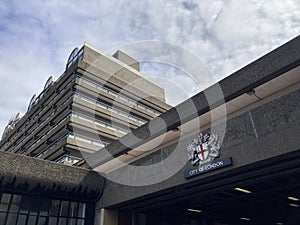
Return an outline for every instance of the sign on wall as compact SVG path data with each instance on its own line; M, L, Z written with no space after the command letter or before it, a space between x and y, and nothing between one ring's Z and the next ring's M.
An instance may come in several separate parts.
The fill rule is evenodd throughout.
M189 178L198 175L214 170L227 166L232 164L232 159L229 157L223 159L215 160L215 159L220 157L220 152L221 143L218 136L219 135L207 133L203 134L202 131L199 135L192 140L192 143L187 146L187 151L189 159L192 165L197 168L185 172L184 175L185 178Z

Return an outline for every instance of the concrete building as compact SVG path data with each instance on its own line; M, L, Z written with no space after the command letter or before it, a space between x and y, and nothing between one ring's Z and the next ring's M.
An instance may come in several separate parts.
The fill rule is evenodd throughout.
M48 160L71 164L79 164L83 162L81 152L92 153L104 147L109 143L119 138L170 108L165 102L164 92L163 88L152 82L139 73L139 62L119 50L111 57L86 44L79 50L75 48L68 60L65 71L57 80L51 76L46 83L43 91L38 96L34 95L30 102L28 110L24 116L18 114L11 119L4 132L0 145L3 151L16 153Z
M96 173L82 168L69 166L13 153L8 153L0 151L1 163L1 179L0 184L1 188L0 197L0 225L53 225L60 224L85 225L94 225L94 214L95 200L99 198L102 194L105 180Z
M248 224L259 225L265 224L286 225L298 224L300 220L300 98L300 35L294 39L236 72L218 83L201 92L106 146L101 150L85 157L90 170L46 161L6 152L0 152L1 161L0 174L0 225L58 225L82 224L87 225L232 225ZM208 101L209 96L214 95L219 87L223 91L223 101ZM224 105L227 114L217 113ZM196 155L190 154L190 149L196 152ZM222 134L225 122L226 128L222 138ZM27 202L38 202L39 206Z

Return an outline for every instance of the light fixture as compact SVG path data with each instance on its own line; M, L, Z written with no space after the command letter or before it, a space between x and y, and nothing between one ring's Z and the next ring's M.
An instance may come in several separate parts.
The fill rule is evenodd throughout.
M300 199L297 198L292 196L289 196L288 199L294 201L299 201Z
M176 128L172 129L173 132L176 132L180 130L177 126Z
M289 204L290 206L295 207L300 207L300 205L294 204L290 203L292 204Z
M277 222L276 225L283 225L283 223L279 222Z
M253 192L250 191L242 188L237 187L233 189L237 191L238 191L249 194Z
M244 217L239 218L242 220L249 221L250 221L250 218Z
M194 209L189 208L189 209L186 210L193 212L198 212L198 213L202 212L202 210Z
M255 95L255 90L251 89L253 90L248 91L247 94L251 96L251 95Z

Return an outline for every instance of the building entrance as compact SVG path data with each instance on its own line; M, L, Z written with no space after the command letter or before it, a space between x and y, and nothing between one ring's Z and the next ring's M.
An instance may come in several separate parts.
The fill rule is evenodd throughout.
M213 176L208 179L199 179L194 181L190 181L187 185L176 187L138 199L132 200L115 206L115 210L122 212L131 212L135 217L126 224L143 225L239 225L243 224L262 225L268 224L281 225L292 225L300 223L300 155L298 151L293 154L285 155L266 161L254 164L249 167L242 168L217 176ZM125 225L124 221L119 221L118 225Z

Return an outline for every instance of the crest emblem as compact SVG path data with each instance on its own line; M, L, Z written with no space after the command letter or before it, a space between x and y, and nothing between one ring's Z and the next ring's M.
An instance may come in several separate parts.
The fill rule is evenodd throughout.
M197 137L193 139L192 143L187 146L188 157L194 167L195 166L200 165L208 163L212 161L217 157L219 156L220 142L218 136L218 135L207 133L203 135L201 131Z

